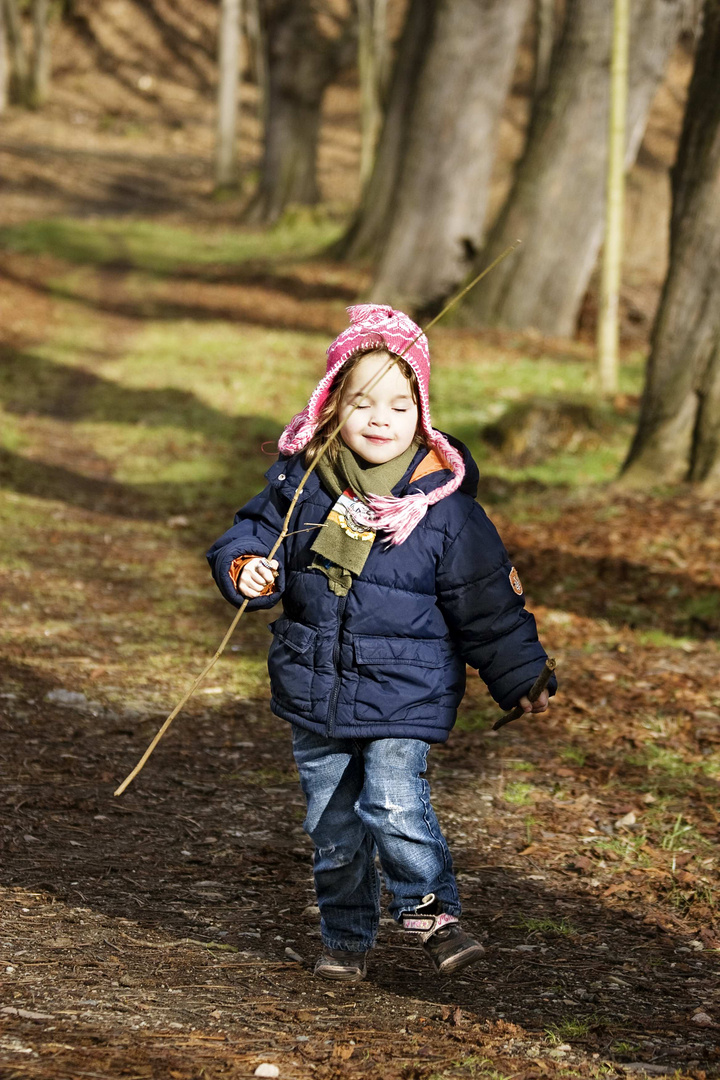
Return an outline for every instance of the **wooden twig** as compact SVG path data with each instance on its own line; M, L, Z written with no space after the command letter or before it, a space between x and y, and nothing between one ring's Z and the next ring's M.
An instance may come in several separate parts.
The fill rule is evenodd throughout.
M267 557L268 562L272 559L289 533L289 524L298 501L308 479L324 456L333 440L337 437L358 406L362 396L368 394L391 369L398 359L403 357L427 331L435 325L473 288L503 260L519 246L520 240L515 240L487 267L474 278L453 298L445 306L407 346L399 356L393 355L385 366L362 387L355 402L346 415L330 434L325 444L304 473L292 499L284 520L282 530ZM219 647L164 722L137 764L114 792L115 797L121 795L142 769L175 718L205 678L213 668L224 651L249 602L247 597L237 611Z
M543 669L527 695L528 699L532 702L536 701L546 687L557 665L555 658L548 658ZM498 730L507 724L526 715L521 705L518 705L498 720L493 726L492 731Z

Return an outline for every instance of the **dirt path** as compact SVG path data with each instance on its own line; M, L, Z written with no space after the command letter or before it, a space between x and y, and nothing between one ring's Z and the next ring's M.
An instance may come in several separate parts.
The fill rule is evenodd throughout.
M4 971L0 1055L7 1077L174 1077L249 1075L260 1061L275 1062L284 1076L481 1076L488 1069L515 1076L592 1075L636 1070L718 1076L717 940L705 922L658 902L658 893L683 889L682 871L653 866L620 866L597 859L594 841L614 819L616 838L632 837L627 804L598 784L602 769L552 766L558 723L507 735L520 760L538 764L538 791L530 817L508 789L513 759L497 755L498 738L487 733L456 733L449 748L436 749L430 778L458 868L469 926L486 942L488 956L471 974L440 981L429 972L418 949L385 921L366 985L350 989L317 983L308 972L319 945L310 874L310 850L301 830L302 800L295 784L286 730L260 701L190 712L123 800L112 799L112 789L157 719L88 702L51 703L54 688L20 665L9 672L16 688L0 698L4 776L2 962Z

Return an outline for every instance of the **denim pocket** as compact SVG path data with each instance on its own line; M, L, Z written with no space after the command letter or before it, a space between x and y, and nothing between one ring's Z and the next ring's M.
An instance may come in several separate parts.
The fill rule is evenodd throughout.
M354 640L354 653L358 677L355 705L356 720L380 723L403 719L410 710L418 706L440 702L447 694L450 669L453 663L453 652L449 642L437 639L383 638L355 635Z
M295 707L301 704L305 707L301 711L309 711L312 703L312 684L314 673L314 660L317 631L300 623L294 622L284 616L270 624L273 640L268 655L268 667L273 695Z

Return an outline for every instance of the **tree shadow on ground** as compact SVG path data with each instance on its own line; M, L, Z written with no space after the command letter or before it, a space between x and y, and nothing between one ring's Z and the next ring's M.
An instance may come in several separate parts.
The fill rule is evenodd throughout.
M251 1001L264 985L263 967L284 960L286 942L311 963L318 950L316 916L300 916L312 897L309 879L312 852L301 830L303 804L292 763L287 725L271 717L265 701L249 700L209 710L195 704L161 745L143 774L120 800L111 791L144 746L158 718L133 710L72 710L43 702L51 683L23 665L7 665L3 682L17 696L0 700L6 829L0 881L7 886L49 894L58 902L83 906L82 941L92 940L93 917L118 919L117 949L121 952L153 930L168 940L188 938L229 944L258 960L256 975L242 986ZM447 1003L446 1021L460 1035L465 1024L503 1021L509 1038L543 1043L548 1032L604 1059L703 1065L717 1060L715 1029L687 1027L693 1008L712 997L717 964L713 955L688 949L684 933L661 929L647 911L618 909L592 898L573 875L564 874L553 887L544 866L531 876L513 867L487 864L482 855L467 851L457 856L468 927L486 940L487 954L479 966L449 981L433 978L417 946L399 932L383 930L365 987L332 987L338 1002L351 1001L373 1008L376 1027L387 1012L397 1028L397 1000L410 999L413 1013ZM327 1005L326 987L297 965L272 981L280 1004ZM187 982L182 966L169 968L155 952L151 968L143 971L138 951L126 957L132 985L156 990ZM530 936L522 919L541 917L572 927L572 931ZM215 983L194 998L216 1002L223 978L221 965L202 981ZM35 942L36 959L58 963L58 946ZM99 980L92 996L106 994L108 984Z
M244 503L263 484L263 474L275 458L273 451L282 428L276 421L257 415L231 417L205 403L191 392L170 387L160 389L127 387L82 368L47 361L35 353L0 346L3 376L0 382L0 402L7 413L25 417L44 416L65 422L88 421L134 425L149 429L166 427L200 434L214 446L223 462L216 479L165 483L148 478L146 483L128 484L112 478L112 466L77 438L68 443L65 462L32 459L9 449L0 448L0 484L18 493L60 501L80 509L152 521L188 511L201 512L205 522L209 514L228 514L228 510ZM89 471L82 472L72 466L86 457ZM242 463L242 468L226 468L226 462ZM178 450L178 460L189 457L186 451ZM266 456L260 449L268 443Z
M203 522L188 521L188 530L181 533L183 541L195 546L208 540L206 529L208 519L219 520L222 513L228 519L237 507L244 504L263 482L262 469L269 467L267 462L261 463L257 475L238 472L234 475L222 476L211 482L126 484L110 479L93 478L59 465L33 460L0 448L0 486L24 495L61 502L85 511L147 521L161 521L174 516L200 514Z
M261 417L231 417L207 404L190 391L169 387L157 388L136 388L125 386L87 369L48 360L31 351L14 349L0 344L0 364L3 370L0 385L0 401L6 412L21 416L32 415L49 417L69 422L84 420L125 424L138 424L150 427L172 426L201 433L209 439L220 440L230 443L239 439L249 424L266 423Z
M145 106L149 98L159 111L166 123L171 123L178 115L178 109L164 107L157 95L141 90L137 84L137 78L133 79L125 68L118 55L105 45L97 36L92 21L86 13L73 8L66 16L71 23L74 30L91 53L93 64L99 71L114 78L123 88ZM206 77L196 70L195 75L204 81ZM155 65L157 57L154 55L151 68Z
M243 263L229 270L190 272L187 267L175 276L168 275L167 292L163 295L162 284L149 284L141 296L123 295L126 263L121 257L114 260L112 270L106 265L105 275L112 275L113 290L97 289L97 279L75 280L71 286L55 280L50 284L40 281L36 276L22 273L5 263L0 271L1 276L44 295L66 299L98 312L146 321L166 321L191 320L199 323L219 320L268 328L320 334L332 338L344 328L346 321L344 306L335 311L329 304L339 300L344 304L355 298L355 291L343 286L308 282L288 274L276 274Z
M659 631L678 638L687 636L703 640L715 639L720 631L720 595L703 580L696 580L687 572L659 571L645 564L613 556L584 556L554 548L516 546L512 552L532 586L533 601L595 619L603 619L616 626L626 626L635 630Z

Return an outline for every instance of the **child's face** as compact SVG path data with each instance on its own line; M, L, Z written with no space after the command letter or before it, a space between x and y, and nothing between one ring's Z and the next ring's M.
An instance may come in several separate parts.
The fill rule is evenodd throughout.
M383 350L370 353L358 362L348 378L340 403L339 419L343 420L350 412L353 405L358 404L342 429L341 436L346 445L361 457L372 464L383 464L399 456L409 448L415 436L418 419L418 407L413 400L411 386L397 365L393 363L367 394L360 393L388 364L389 354Z

